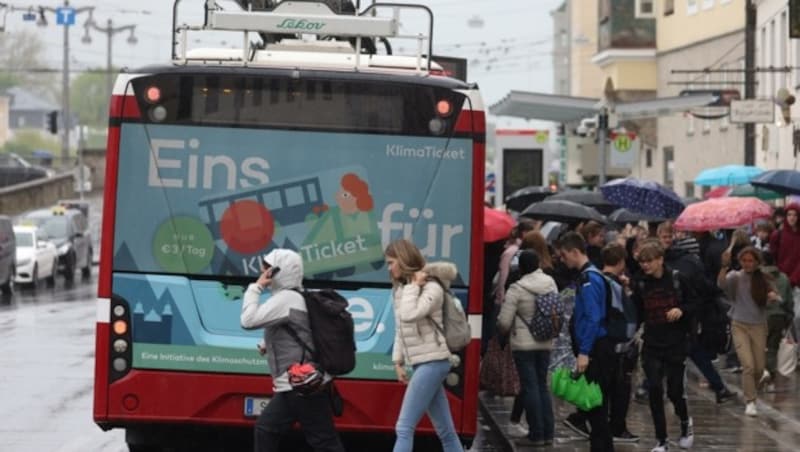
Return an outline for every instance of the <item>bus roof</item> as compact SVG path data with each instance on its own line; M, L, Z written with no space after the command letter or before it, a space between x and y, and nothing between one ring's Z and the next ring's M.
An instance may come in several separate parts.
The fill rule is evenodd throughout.
M263 65L242 67L238 66L232 67L220 65L204 65L200 64L180 65L163 64L165 65L150 65L126 72L123 70L119 75L114 86L114 94L120 95L124 94L128 82L132 79L142 76L160 73L187 74L217 74L240 75L297 77L302 78L332 78L342 80L361 80L415 84L438 87L456 90L478 90L476 83L468 83L453 78L398 70L390 71L378 69L374 71L356 71L344 69L337 70L332 68L299 68L279 67Z

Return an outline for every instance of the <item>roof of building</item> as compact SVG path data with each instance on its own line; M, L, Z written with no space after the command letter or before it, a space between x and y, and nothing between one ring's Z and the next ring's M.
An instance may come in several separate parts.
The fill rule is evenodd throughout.
M9 106L9 111L45 111L60 110L59 106L33 93L26 89L19 87L11 87L6 90L5 93L10 99Z

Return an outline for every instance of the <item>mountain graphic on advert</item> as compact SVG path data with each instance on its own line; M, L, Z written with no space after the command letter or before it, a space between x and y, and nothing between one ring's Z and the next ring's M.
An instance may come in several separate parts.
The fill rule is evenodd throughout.
M138 267L126 243L123 242L117 251L114 257L113 268L116 270L125 270L138 271Z

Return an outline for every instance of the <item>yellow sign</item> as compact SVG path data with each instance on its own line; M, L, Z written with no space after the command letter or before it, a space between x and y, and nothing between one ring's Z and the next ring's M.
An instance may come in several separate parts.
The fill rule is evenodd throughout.
M630 150L632 146L632 141L628 134L620 134L615 138L614 143L614 147L620 152L626 152Z
M535 138L536 142L542 144L547 142L549 138L549 131L545 130L540 130L536 132Z

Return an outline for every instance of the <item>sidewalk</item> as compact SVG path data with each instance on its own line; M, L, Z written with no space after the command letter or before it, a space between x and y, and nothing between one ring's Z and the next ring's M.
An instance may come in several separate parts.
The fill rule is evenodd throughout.
M721 375L731 391L738 393L739 398L717 406L713 393L707 388L698 371L690 364L688 368L687 391L690 413L694 422L695 443L692 449L698 451L712 450L719 451L776 452L800 450L800 379L796 374L790 378L779 377L776 381L776 392L759 394L758 416L754 418L744 416L744 403L741 399L740 375L722 371ZM589 442L562 425L563 420L573 409L572 405L553 397L556 426L556 438L553 446L534 448L515 446L514 439L508 435L509 418L513 397L493 397L482 391L479 397L480 408L488 425L504 439L507 451L589 451ZM614 444L617 451L650 451L655 443L654 433L648 405L632 401L627 420L629 431L641 437L639 443L625 444ZM672 450L681 451L676 443L679 433L678 422L672 411L671 403L666 402L665 409Z

